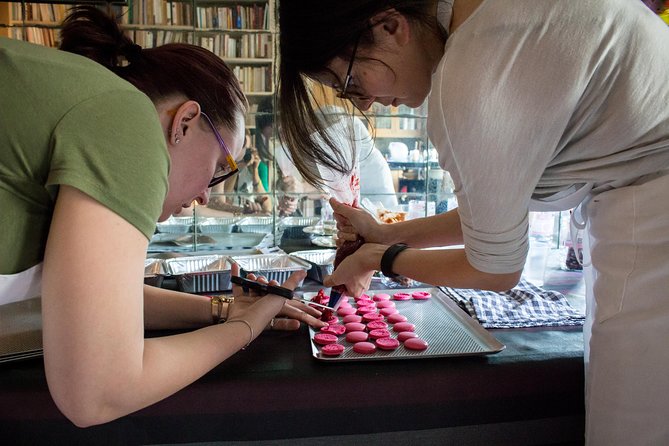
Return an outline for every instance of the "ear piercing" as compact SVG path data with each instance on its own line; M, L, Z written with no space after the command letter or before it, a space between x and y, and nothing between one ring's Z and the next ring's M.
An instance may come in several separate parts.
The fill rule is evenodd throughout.
M179 144L181 140L180 139L177 135L175 138L175 144Z

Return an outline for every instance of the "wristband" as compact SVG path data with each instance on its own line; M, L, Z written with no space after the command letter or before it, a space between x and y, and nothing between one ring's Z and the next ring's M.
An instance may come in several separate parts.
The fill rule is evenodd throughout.
M396 257L403 251L409 247L405 244L399 243L391 246L387 248L382 257L380 265L382 274L389 278L395 278L399 276L393 272L392 267Z

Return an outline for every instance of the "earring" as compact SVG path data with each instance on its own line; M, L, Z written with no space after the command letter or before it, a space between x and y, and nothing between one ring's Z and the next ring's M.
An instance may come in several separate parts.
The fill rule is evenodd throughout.
M180 139L178 136L176 137L175 138L175 144L179 144L181 140Z

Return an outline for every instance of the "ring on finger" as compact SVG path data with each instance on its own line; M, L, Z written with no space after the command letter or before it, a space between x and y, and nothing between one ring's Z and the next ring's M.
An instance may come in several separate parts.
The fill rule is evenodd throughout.
M272 318L270 321L269 326L270 330L274 329L275 321L276 323L275 318Z

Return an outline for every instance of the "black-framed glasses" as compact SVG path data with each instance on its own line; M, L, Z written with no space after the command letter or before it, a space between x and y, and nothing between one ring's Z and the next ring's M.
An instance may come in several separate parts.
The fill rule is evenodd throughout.
M337 97L344 99L352 100L354 99L363 100L367 98L367 96L357 93L349 93L348 90L351 84L352 78L351 74L353 66L362 33L361 32L355 40L349 64L347 70L342 89L337 93Z
M226 144L210 118L203 112L201 112L210 126L218 141L221 150L225 156L227 164L227 166L223 166L219 165L217 169L209 183L208 187L210 188L219 184L237 173L239 169Z

